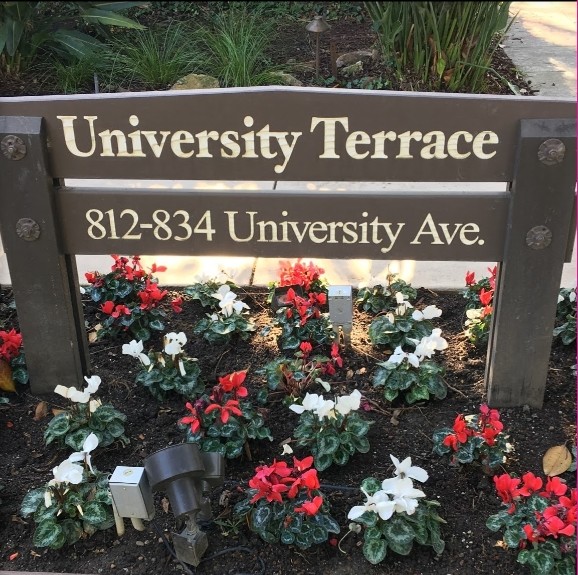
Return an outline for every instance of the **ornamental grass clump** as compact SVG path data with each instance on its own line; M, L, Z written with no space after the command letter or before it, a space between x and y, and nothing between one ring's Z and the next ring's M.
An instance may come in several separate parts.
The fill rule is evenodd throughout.
M153 264L149 272L145 271L140 262L140 257L135 255L131 259L113 254L114 263L109 273L102 275L97 271L84 274L89 285L86 291L93 301L100 304L100 310L105 316L97 332L97 338L115 337L124 332L130 332L137 340L146 341L151 337L151 330L161 331L165 329L163 321L167 316L168 291L160 289L153 273L165 271L166 267ZM182 298L178 296L170 301L170 305L175 313L182 311Z
M571 345L576 339L576 289L562 288L559 293L556 312L556 326L553 332L554 339L558 337L564 345ZM2 332L0 332L1 337Z
M408 296L398 291L395 295L396 306L394 310L377 316L370 324L368 332L371 343L375 346L380 345L387 346L393 350L398 347L407 346L413 348L424 338L432 334L433 326L430 320L441 316L442 311L434 305L430 305L421 310L414 309L413 305L408 300Z
M53 478L43 487L28 491L22 502L20 512L24 518L32 515L36 525L32 543L37 547L46 547L57 550L65 545L71 545L101 530L108 529L114 525L114 518L112 508L112 500L108 485L108 474L100 472L91 465L91 452L100 444L97 435L91 432L85 439L78 451L72 454L59 465L53 468Z
M215 312L200 320L193 329L194 335L201 335L208 343L221 345L229 342L236 336L243 340L247 340L256 328L254 324L246 315L244 311L250 309L247 304L237 299L237 294L232 291L229 284L223 284L209 296L216 302L214 306Z
M466 287L463 291L463 297L467 300L466 309L465 334L469 341L476 346L482 346L487 344L490 330L493 310L493 302L496 286L497 265L493 268L487 268L491 275L476 281L474 272L467 272L465 279Z
M343 364L338 344L334 342L331 347L330 357L323 355L313 355L312 345L308 342L302 342L299 347L299 351L295 353L296 358L279 358L268 363L258 372L265 375L268 388L274 391L281 391L290 398L302 397L303 393L318 383L323 386L326 391L330 391L330 385L321 378L334 375L337 367L341 368Z
M7 371L7 377L1 379L0 389L7 391L15 391L14 382L24 385L28 382L29 377L26 365L25 355L22 346L22 335L13 328L8 331L4 330L0 330L0 363L0 367L4 367L2 372Z
M355 389L351 394L337 397L333 400L325 400L323 396L307 393L301 403L294 403L288 408L300 415L299 422L293 433L297 445L309 448L314 457L316 470L322 471L334 464L345 465L356 452L367 453L370 447L369 441L366 436L372 422L365 420L358 411L361 404L361 393Z
M441 329L432 329L432 334L421 339L413 352L405 352L398 346L386 362L378 363L371 383L376 387L384 387L384 399L391 402L401 395L409 405L421 400L429 400L431 396L443 400L448 392L443 377L446 368L429 359L437 351L445 350L448 346L447 341L441 337Z
M314 461L314 457L308 456L301 460L293 458L293 468L284 461L274 460L271 465L261 465L256 468L254 477L249 482L249 488L246 493L247 497L233 508L235 515L246 518L249 528L268 543L281 543L295 546L301 550L307 549L313 545L327 542L329 533L339 533L340 529L338 524L330 514L329 503L319 489L320 485L316 469L312 468Z
M197 362L197 358L188 358L183 350L187 340L185 332L171 332L166 334L163 339L163 350L159 352L150 351L147 356L143 351L143 342L134 340L122 346L122 353L133 357L139 360L140 370L135 379L136 383L144 386L158 401L165 401L171 392L175 392L189 399L195 399L204 393L205 387L201 379L200 367Z
M384 560L389 550L402 555L410 555L414 542L432 547L438 556L443 552L445 545L440 533L440 523L446 523L437 513L438 502L425 500L425 493L413 486L413 479L422 483L428 480L428 473L422 468L411 465L412 461L409 457L400 462L396 457L390 455L395 467L394 477L380 481L374 477L366 478L361 485L361 489L367 500L361 505L352 507L348 514L348 519L364 526L364 535L363 554L370 563L377 564ZM348 532L359 532L354 522Z
M501 420L498 410L489 408L486 404L482 404L478 414L466 416L458 413L452 428L444 428L436 430L433 435L433 452L441 456L449 455L450 463L454 465L474 463L475 462L481 464L484 472L491 475L500 466L505 462L507 453L512 449L503 430L504 426Z
M110 445L116 441L120 441L122 445L128 445L129 439L124 435L126 416L109 404L102 404L101 399L95 399L91 396L96 393L101 383L101 377L95 376L84 378L88 385L81 391L74 387L56 386L54 392L59 395L70 400L70 407L64 409L49 422L44 434L46 445L55 442L60 446L66 445L78 452L89 435L94 434L98 440L98 445L105 447Z
M244 449L248 459L252 459L248 439L264 439L273 440L270 430L264 426L265 421L263 416L252 404L248 397L248 390L243 384L247 375L247 370L243 370L220 377L218 385L214 386L211 395L204 394L193 403L187 402L185 406L190 413L186 416L181 418L178 423L179 428L186 431L186 442L198 444L203 451L219 453L230 460L239 457Z
M401 279L396 279L397 274L391 273L387 273L387 284L383 286L378 283L372 287L361 287L358 292L355 302L362 310L376 315L384 311L388 311L396 308L398 304L396 297L396 293L402 293L407 301L414 301L417 296L417 291L408 283Z
M576 487L571 489L558 477L548 477L545 481L529 472L519 478L506 474L494 477L495 488L505 508L501 511L489 517L485 525L493 532L503 530L503 542L506 548L518 550L517 562L529 567L532 575L574 575L576 571L576 516L578 499Z

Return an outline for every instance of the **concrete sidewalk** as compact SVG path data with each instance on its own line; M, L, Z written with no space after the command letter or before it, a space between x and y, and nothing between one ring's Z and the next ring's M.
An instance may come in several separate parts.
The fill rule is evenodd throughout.
M517 66L532 82L533 87L540 90L539 96L569 98L576 98L576 2L513 2L511 12L518 16L503 43L506 52ZM414 286L438 290L463 288L465 271L475 271L477 276L487 275L487 268L496 262L428 262L408 260L327 260L315 259L315 263L325 269L325 275L331 284L373 285L384 281L388 272L394 272ZM231 279L242 285L264 285L278 278L278 259L252 258L237 258L146 256L142 258L146 266L156 262L169 268L160 278L164 285L189 285L204 278ZM147 182L154 187L182 188L193 187L208 189L277 189L338 190L347 189L364 190L419 189L417 184L310 182L167 182ZM86 271L108 272L112 259L108 256L76 256L81 283ZM503 190L505 184L435 184L421 184L423 188L443 190L461 189L482 190ZM561 283L563 287L574 287L576 283L576 245L571 264L565 264ZM6 259L0 246L0 284L10 284L10 279ZM310 259L305 252L302 256L306 262ZM106 185L106 181L100 181L99 185Z

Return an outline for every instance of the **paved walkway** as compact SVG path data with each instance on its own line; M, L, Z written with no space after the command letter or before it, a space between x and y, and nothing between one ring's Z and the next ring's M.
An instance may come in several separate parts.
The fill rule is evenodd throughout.
M513 2L511 13L519 14L503 44L506 51L520 70L527 75L535 89L539 89L539 96L576 98L576 2ZM416 287L426 287L432 289L459 289L463 287L465 271L475 271L478 276L486 274L487 266L493 266L495 262L418 262L411 260L314 260L325 269L325 275L332 284L371 285L383 281L388 270L397 273ZM166 285L189 285L201 279L220 276L231 278L240 284L264 285L277 278L278 259L248 258L175 257L143 257L146 265L156 261L168 267L161 280ZM328 190L343 189L344 184L328 182L278 182L243 183L237 182L219 182L205 183L197 182L195 187L236 189L291 189ZM111 261L110 256L77 256L77 262L81 281L86 271L109 271ZM564 266L562 287L576 286L576 245L572 263ZM5 255L0 255L0 284L9 284L10 280ZM352 184L356 189L385 190L392 184L382 183ZM150 182L158 187L163 185L173 187L171 182ZM446 183L441 189L452 189ZM415 183L406 185L416 190ZM306 252L303 257L308 260Z

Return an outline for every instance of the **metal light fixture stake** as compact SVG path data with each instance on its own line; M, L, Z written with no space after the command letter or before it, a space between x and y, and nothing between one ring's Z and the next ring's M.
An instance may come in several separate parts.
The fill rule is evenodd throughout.
M330 29L330 27L324 19L322 15L316 15L312 21L305 27L307 31L314 34L316 38L316 77L319 78L320 72L320 35Z

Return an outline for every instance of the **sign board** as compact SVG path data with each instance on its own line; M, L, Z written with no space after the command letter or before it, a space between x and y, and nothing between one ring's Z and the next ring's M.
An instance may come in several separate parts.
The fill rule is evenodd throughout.
M573 239L576 153L575 102L537 98L268 87L193 91L10 98L0 98L0 227L12 277L33 391L51 391L57 383L76 386L89 367L74 254L138 253L147 254L391 259L499 261L498 288L486 374L489 403L497 406L542 404L557 296L563 263ZM75 188L63 186L63 178L98 179L118 179L442 182L509 182L507 193L374 192L236 191Z

